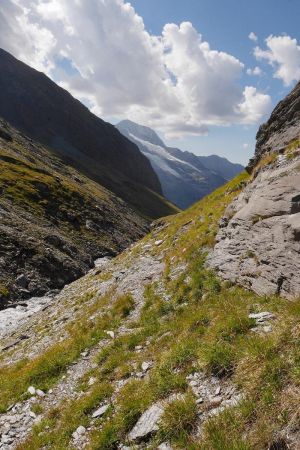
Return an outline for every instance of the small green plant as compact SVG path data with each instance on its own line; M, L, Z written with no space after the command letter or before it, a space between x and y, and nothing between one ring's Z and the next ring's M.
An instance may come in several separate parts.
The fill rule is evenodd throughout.
M0 282L0 300L1 298L6 299L9 295L9 290L5 284Z
M206 369L212 374L219 377L222 377L226 375L230 375L232 372L234 367L235 355L234 349L230 343L224 342L220 341L220 342L213 343L202 350L202 353Z
M163 439L174 440L179 440L183 441L188 438L189 434L191 434L195 426L197 419L197 406L194 398L191 394L187 394L184 398L176 400L172 402L166 407L162 418L161 425L161 435Z
M295 139L290 142L287 146L285 150L285 152L289 153L293 152L293 151L298 149L300 146L300 137L299 137Z
M33 403L31 407L31 411L35 413L37 415L39 415L43 413L44 411L44 407L39 403Z

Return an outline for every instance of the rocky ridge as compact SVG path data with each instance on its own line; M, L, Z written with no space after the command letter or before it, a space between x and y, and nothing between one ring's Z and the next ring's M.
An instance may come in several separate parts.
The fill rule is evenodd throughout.
M116 125L120 132L137 145L142 153L148 158L160 181L164 196L179 207L185 209L218 187L231 179L243 170L242 166L238 164L234 164L225 159L215 155L209 156L197 156L192 153L169 147L164 143L154 130L148 127L140 125L129 120L124 120Z
M300 82L294 90L282 101L278 104L267 123L261 126L257 136L257 143L255 157L250 163L248 170L252 170L252 177L242 192L227 209L220 223L220 230L217 237L217 243L208 260L210 266L217 270L221 277L253 290L260 295L270 295L277 294L290 299L298 297L300 293L300 246L299 242L300 230L300 143L299 139L300 127Z
M256 143L255 156L249 161L248 170L251 172L263 157L268 154L277 153L281 153L285 151L287 146L294 140L298 140L300 133L300 80L293 90L281 101L278 104L273 111L268 121L260 126L256 138Z

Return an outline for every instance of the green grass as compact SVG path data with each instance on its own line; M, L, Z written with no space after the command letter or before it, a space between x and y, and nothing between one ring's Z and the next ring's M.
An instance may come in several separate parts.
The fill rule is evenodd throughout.
M160 431L161 439L166 440L171 440L176 442L180 445L186 445L189 440L189 435L194 431L198 415L197 406L194 398L190 393L182 399L178 399L171 403L166 407L162 418L162 422Z
M7 287L5 283L0 282L0 299L7 299L5 298L9 297L9 289Z
M111 330L117 327L121 320L127 316L129 310L133 307L132 298L128 295L119 297L114 303L113 306L93 321L88 320L97 309L106 306L109 298L100 298L98 301L85 311L85 315L81 317L80 322L75 321L68 326L68 338L51 346L43 353L39 356L30 360L24 360L14 365L7 366L0 368L0 411L4 412L10 404L23 399L27 397L27 389L31 385L46 391L59 379L66 370L69 365L79 357L81 352L95 345L100 339L107 338L105 331L107 329Z
M88 374L100 380L95 389L103 383L111 386L118 380L128 378L130 373L138 370L142 361L151 360L155 364L146 378L130 380L115 396L114 412L101 419L101 425L91 435L90 450L114 450L119 442L126 443L127 434L144 411L155 402L168 398L172 394L180 394L179 398L166 408L160 431L148 444L150 448L156 448L159 443L167 439L176 449L189 450L259 450L267 448L276 433L290 423L297 423L298 394L300 387L300 300L289 302L277 297L259 297L253 293L220 281L205 265L205 256L208 247L213 244L219 221L227 205L239 191L246 179L244 174L186 211L171 219L166 219L168 226L156 234L147 236L141 245L151 240L162 239L164 244L151 250L156 253L165 252L166 269L162 280L169 298L165 300L159 293L159 282L145 288L145 303L139 319L131 324L131 333L119 336L97 356L97 368ZM196 439L194 434L198 408L186 380L187 375L199 371L232 381L245 395L243 402L238 406L229 409L207 421L203 428L201 438ZM91 390L87 388L85 380L83 403L69 404L60 407L54 419L47 417L35 430L22 449L39 449L48 441L54 449L65 448L72 431L86 419L84 400L93 408L97 406ZM254 311L270 311L276 315L272 333L259 335L250 329L256 324L247 316ZM74 408L78 408L77 419L70 427L66 420ZM173 279L172 268L178 264L182 265L182 271ZM116 310L123 316L127 314L123 299ZM50 419L52 430L39 436L41 430ZM129 259L138 256L139 248L133 255L119 257ZM137 344L144 348L140 353L135 351Z

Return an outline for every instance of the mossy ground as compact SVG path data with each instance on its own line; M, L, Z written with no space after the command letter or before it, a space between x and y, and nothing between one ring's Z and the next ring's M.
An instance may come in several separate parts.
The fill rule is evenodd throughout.
M214 242L219 220L225 208L237 194L248 178L243 174L179 215L166 219L162 229L155 230L132 250L118 257L130 267L130 259L139 257L146 243L153 245L151 252L158 257L163 255L166 265L164 276L158 283L149 283L144 292L145 301L140 317L129 324L131 332L117 337L107 348L100 351L96 358L97 367L87 374L79 388L85 393L79 400L72 400L49 412L34 429L31 436L18 448L29 450L44 448L61 449L68 448L72 433L80 425L88 425L92 412L103 399L109 399L118 380L128 380L116 395L114 403L104 416L96 421L96 425L90 437L89 449L114 450L120 442L126 442L127 434L144 411L155 402L167 398L173 393L180 393L181 397L166 408L158 434L149 441L148 448L156 448L159 443L167 439L177 449L200 450L234 450L267 449L277 436L288 426L293 430L299 426L300 354L300 330L299 325L300 301L289 302L277 297L260 297L239 287L222 282L205 266L205 255ZM244 399L240 405L228 409L204 423L201 437L194 437L199 410L185 377L198 370L233 382L244 394ZM259 334L252 331L254 324L248 313L268 310L274 314L273 331L267 334ZM68 352L58 351L59 358L76 353L76 348L86 346L85 333L78 331L74 340L69 341ZM146 359L154 364L147 377L142 380L130 377ZM112 308L110 315L115 313L118 320L122 320L132 306L129 299L122 300L127 304ZM4 373L0 387L0 396L6 398L13 394L7 380L8 374ZM34 361L25 369L26 375L21 381L23 393L31 378ZM43 382L46 387L53 378L52 370L47 370L47 364L43 374ZM99 381L91 388L87 382L91 375ZM100 324L95 335L98 340L103 328ZM153 246L154 240L163 240L161 245ZM19 368L15 366L10 369L16 375ZM136 352L136 346L142 346L143 352ZM175 277L176 266L182 268ZM64 367L70 362L67 356Z

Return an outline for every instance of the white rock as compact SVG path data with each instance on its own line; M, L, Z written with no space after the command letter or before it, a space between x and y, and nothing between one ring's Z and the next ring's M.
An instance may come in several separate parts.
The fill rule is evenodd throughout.
M72 436L74 440L78 440L79 438L79 436L77 432L76 431L72 433Z
M219 395L221 391L221 387L220 386L216 388L218 389L215 390L215 395L218 396Z
M27 391L28 391L28 393L32 394L30 395L35 395L36 393L36 389L32 386L30 386Z
M2 435L1 440L2 443L8 445L12 443L13 441L13 439L7 435Z
M150 361L146 361L142 363L142 367L141 365L143 371L145 372L149 370L153 365L154 364Z
M86 430L86 429L85 427L81 425L82 426L79 426L76 430L76 432L79 436L85 434Z
M163 242L163 240L158 240L157 241L156 240L154 244L156 245L154 246L160 246Z
M263 312L259 313L253 313L249 314L249 318L255 319L256 321L261 322L270 319L274 318L274 315L272 313L268 312Z
M172 448L168 442L163 442L165 443L161 443L157 448L159 450L172 450Z
M149 436L153 433L158 430L158 423L164 411L164 409L161 403L158 403L153 405L148 409L144 412L134 427L129 434L128 437L129 440L132 441L143 439Z
M45 397L46 394L42 391L43 390L38 389L37 388L36 393L39 397Z
M110 331L106 331L106 334L112 338L113 340L115 337L115 333L114 332L109 330Z
M97 380L95 377L91 377L88 382L89 387L90 386L94 385Z
M95 418L102 417L100 416L104 415L107 410L108 410L109 406L110 405L104 405L102 406L93 413L92 417Z
M37 417L35 413L32 411L31 412L30 410L29 415L31 418L36 418Z

